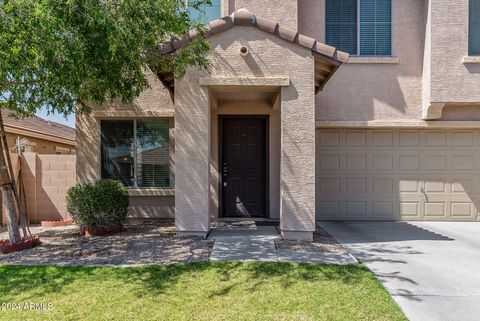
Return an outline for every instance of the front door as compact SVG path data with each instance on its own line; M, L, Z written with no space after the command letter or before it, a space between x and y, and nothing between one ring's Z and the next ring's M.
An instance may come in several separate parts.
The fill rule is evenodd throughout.
M221 181L222 197L222 217L266 217L267 212L266 209L266 172L267 163L266 150L267 146L266 137L267 123L265 117L253 117L232 118L221 118L222 141L221 164L222 177Z

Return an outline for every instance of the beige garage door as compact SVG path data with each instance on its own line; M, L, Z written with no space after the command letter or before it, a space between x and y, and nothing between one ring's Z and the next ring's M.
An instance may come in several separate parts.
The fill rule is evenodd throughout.
M480 131L446 130L317 130L316 215L318 220L425 220L470 221L480 220L478 210L480 203Z

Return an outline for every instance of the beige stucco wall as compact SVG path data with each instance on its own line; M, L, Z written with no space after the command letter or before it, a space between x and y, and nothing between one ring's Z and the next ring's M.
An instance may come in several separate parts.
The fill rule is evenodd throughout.
M424 2L416 0L392 0L392 19L393 23L392 36L392 56L399 58L397 63L393 60L382 61L375 64L372 58L369 63L356 63L355 58L351 56L349 63L343 65L326 86L324 90L316 96L316 120L351 120L420 119L422 111L422 70L424 27ZM325 0L304 0L299 3L299 31L320 41L325 41Z
M100 120L105 119L165 118L173 119L174 115L173 104L168 92L152 72L147 71L150 88L146 89L132 104L108 103L101 107L94 109L92 113L88 115L77 114L76 120L77 136L77 160L76 164L77 182L85 182L101 179L101 139ZM174 191L168 191L164 193L155 189L149 189L145 191L131 190L129 217L152 218L172 218L174 214ZM170 134L172 166L171 167L172 177L174 177L174 128L172 128Z
M297 30L298 22L298 0L284 0L280 1L272 0L261 0L263 1L256 0L225 0L225 4L228 1L229 5L229 11L230 13L239 9L244 8L263 18L279 22L282 26L290 29Z
M207 232L209 225L209 214L216 217L218 197L217 183L218 175L218 152L215 135L217 125L215 119L218 113L261 113L270 114L273 125L270 129L270 134L275 135L269 149L279 149L279 138L281 150L279 157L274 154L269 156L279 161L280 165L274 163L270 170L280 172L280 176L271 176L272 189L281 184L271 198L270 210L279 209L278 214L270 213L274 217L280 215L282 229L286 232L304 232L311 237L311 233L314 229L315 176L315 142L313 58L309 50L252 27L237 26L227 31L208 38L215 52L211 57L212 67L209 74L191 69L183 79L176 81L175 121L176 125L176 219L177 229L180 233ZM280 111L271 110L271 107L251 106L244 110L245 104L232 102L228 107L215 104L207 86L199 86L200 77L215 77L289 77L290 85L281 89ZM249 47L250 55L244 58L239 55L241 46ZM279 115L282 123L277 126Z
M355 57L334 76L322 94L316 96L317 120L370 120L438 118L449 119L441 116L443 106L460 107L464 104L480 105L480 64L464 63L463 58L468 55L468 1L455 2L442 0L392 0L392 56L399 60L384 60L359 64ZM246 7L260 16L277 21L288 27L299 31L320 41L325 41L325 0L275 1L230 0L225 2L229 8L228 13ZM345 88L352 88L349 94L345 94ZM466 113L464 108L460 113Z
M457 1L429 0L431 21L431 89L430 97L431 103L480 103L480 65L463 63L463 58L468 55L468 5L469 1Z

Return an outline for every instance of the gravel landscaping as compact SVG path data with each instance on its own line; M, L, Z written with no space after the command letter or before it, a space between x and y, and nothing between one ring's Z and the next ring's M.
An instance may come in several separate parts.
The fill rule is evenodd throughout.
M275 240L275 244L278 249L293 251L316 252L326 253L343 254L348 254L349 252L342 245L338 243L336 239L321 227L317 226L314 234L314 238L313 242L297 241L291 241L280 238Z
M14 264L37 265L49 264L58 265L124 265L163 264L185 262L207 261L213 246L213 241L194 237L185 237L179 238L175 237L174 225L170 223L148 222L140 225L128 225L125 232L110 236L95 237L87 238L80 236L78 227L74 226L52 228L32 227L32 233L39 236L42 243L39 247L21 252L4 255L0 253L0 264ZM0 239L8 239L8 233L4 230L0 235Z

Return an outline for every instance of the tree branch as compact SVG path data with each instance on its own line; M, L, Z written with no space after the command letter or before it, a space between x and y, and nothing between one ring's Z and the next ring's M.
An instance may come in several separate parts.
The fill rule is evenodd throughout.
M38 84L43 81L41 79L39 80L19 81L15 81L9 82L2 84L0 84L0 90L2 90L17 86L28 85Z

